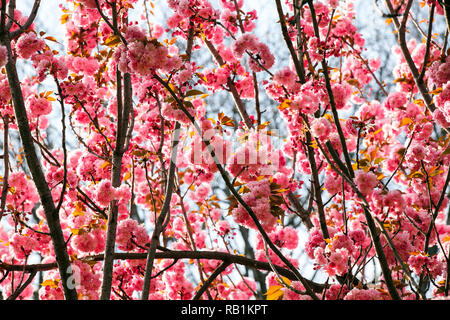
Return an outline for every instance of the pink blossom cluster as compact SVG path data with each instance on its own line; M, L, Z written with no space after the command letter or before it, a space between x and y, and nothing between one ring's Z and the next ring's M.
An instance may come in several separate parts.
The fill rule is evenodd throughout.
M271 214L269 198L271 193L269 181L265 179L260 181L247 183L247 187L252 191L242 196L242 199L251 207L262 226L268 230L272 230L276 224L277 217ZM238 223L252 228L256 228L254 222L245 208L241 204L237 208L232 211L234 220Z
M426 255L420 253L416 255L410 255L408 260L408 264L413 271L418 275L421 275L429 271L433 278L441 275L444 269L443 263L438 261L437 256L430 257Z
M20 207L25 213L30 213L32 209L39 200L38 193L34 184L30 178L26 176L23 172L10 172L8 179L8 186L10 187L10 191L6 197L6 203L10 205L15 208Z
M7 48L4 46L0 46L0 66L4 66L7 62L8 61L8 57Z
M259 41L256 36L252 34L248 33L244 34L233 43L233 52L236 57L241 58L247 51L251 56L248 62L250 69L255 72L260 72L265 69L269 69L274 65L275 59L273 55L267 45Z
M50 114L52 110L52 106L50 100L49 102L46 98L33 96L32 94L27 100L27 106L29 110L32 117L36 117L43 116Z
M148 235L146 229L142 226L138 225L137 221L132 219L125 219L120 222L118 226L117 233L117 237L116 241L119 249L124 250L132 250L138 246L145 247L148 241Z
M38 38L35 32L29 32L24 34L18 39L18 40L16 44L16 50L19 57L24 59L28 59L39 51L43 50L45 46L45 44L44 40Z
M181 59L177 56L170 57L168 49L156 41L148 41L145 39L135 39L131 38L132 42L127 44L127 46L121 45L119 49L115 53L115 58L119 67L122 72L133 72L144 76L149 75L156 69L161 69L165 71L171 71L181 67Z

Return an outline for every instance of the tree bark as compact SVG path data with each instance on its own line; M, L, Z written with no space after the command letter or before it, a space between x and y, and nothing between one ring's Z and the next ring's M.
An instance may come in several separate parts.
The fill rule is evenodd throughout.
M26 160L32 176L33 181L39 194L41 204L44 210L47 223L49 228L56 259L60 275L64 293L66 299L71 300L77 300L78 296L75 287L69 286L68 282L72 274L68 253L62 230L58 213L56 209L50 189L45 178L45 176L35 149L29 125L22 91L10 43L9 35L3 35L2 39L2 43L6 46L8 54L8 61L6 65L6 71L9 85L17 124L25 155Z

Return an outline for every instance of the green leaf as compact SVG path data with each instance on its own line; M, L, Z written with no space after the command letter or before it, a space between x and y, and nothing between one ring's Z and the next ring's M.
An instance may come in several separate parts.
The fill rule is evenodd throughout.
M199 90L193 89L194 90L187 91L185 95L185 97L190 97L200 95L204 95L204 93Z

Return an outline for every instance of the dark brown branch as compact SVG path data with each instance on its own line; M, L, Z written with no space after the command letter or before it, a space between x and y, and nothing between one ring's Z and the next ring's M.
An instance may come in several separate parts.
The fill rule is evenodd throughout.
M435 207L433 215L432 213L430 224L426 234L424 246L424 253L428 253L429 248L429 244L433 227L437 218L440 208L445 197L447 188L450 182L450 169L446 169L448 170L446 179L437 205ZM428 174L424 168L424 171L426 175L426 181L428 188L426 189L429 189L429 179ZM434 210L433 209L432 199L430 197L430 211Z
M85 107L83 102L75 95L74 96L80 106L87 115L91 122L93 124L97 131L104 139L111 151L113 151L114 150L109 141L109 139L103 132L99 126L98 121L92 118L91 114L89 112Z
M13 300L17 299L17 298L33 280L35 277L37 273L37 270L31 271L26 281L15 290L6 300Z
M324 56L321 62L322 67L324 76L326 89L328 96L331 109L333 115L333 119L337 130L343 153L346 165L349 173L352 178L354 177L354 173L351 161L347 147L344 134L341 127L340 121L335 102L334 97L332 90L328 67L326 60ZM313 3L309 0L308 4L310 9L311 13L315 35L320 40L320 35L318 23Z
M437 5L433 2L430 8L428 28L428 31L426 39L426 50L425 55L420 73L418 77L418 82L423 82L423 81L428 63L429 58L430 54L430 50L432 38L432 32L434 19L435 5Z
M16 2L15 0L11 0L9 1L8 10L8 15L7 15L9 19L8 23L5 28L5 31L9 31L13 24L15 23L19 26L18 22L14 20L14 13L16 6Z
M307 141L307 151L308 161L310 165L311 173L311 187L314 191L314 196L317 206L318 213L320 226L324 240L330 238L328 230L322 197L322 192L319 179L319 174L315 158L315 153L314 149L311 144L312 144L312 139L310 131L307 131L305 134ZM305 121L308 120L304 117Z
M365 197L359 190L351 178L350 178L337 167L331 160L328 156L325 150L319 141L315 139L317 145L328 163L333 170L346 181L356 194L358 198L362 200L361 206L363 210L367 225L368 229L369 229L372 242L375 248L376 254L380 263L385 282L389 292L393 300L401 300L399 293L398 293L393 280L390 268L383 250L383 246L380 240L380 231L376 226L375 221L371 214L369 205Z
M113 10L113 19L112 17L113 22L111 22L109 18L105 15L100 7L99 1L95 0L96 6L99 13L101 17L114 32L115 35L118 36L125 45L127 44L126 40L121 33L117 26L117 14L115 5L114 3Z
M128 124L130 115L132 108L132 94L131 75L127 72L123 77L123 94L122 91L122 78L121 73L116 66L116 84L118 115L117 120L116 144L113 153L112 164L111 181L112 187L119 187L121 183L122 162L124 151L124 145L128 129ZM103 275L101 295L101 300L109 300L112 286L113 262L113 258L118 218L118 208L117 201L115 200L110 203L110 214L109 214L106 234L105 257L103 268ZM103 19L113 30L115 35L121 38L122 42L126 45L126 41L118 28L118 20L116 4L112 5L112 24L102 11L97 0L96 0L97 10Z
M106 214L105 215L105 210L102 210L93 200L89 198L85 192L80 188L82 187L77 186L76 189L84 198L85 199L80 199L79 195L78 198L79 199L95 212L101 215L103 219L105 219L106 220L108 218Z
M397 17L393 17L394 24L398 33L398 42L404 58L412 74L417 87L418 87L419 91L424 99L425 104L430 112L434 112L436 108L429 93L423 80L424 79L419 78L420 76L419 72L412 58L406 43L406 26L410 9L412 5L413 0L408 0L403 15L401 23ZM385 3L391 15L394 11L391 0L384 0Z
M165 188L165 197L160 214L155 221L155 228L153 232L149 248L147 254L146 267L144 277L143 289L141 299L144 300L148 300L152 276L151 275L157 247L159 244L159 238L161 234L170 220L170 204L175 185L176 165L181 126L179 122L176 122L173 134L169 167L169 171L166 175ZM194 32L193 23L191 20L190 24L190 28L188 33L186 55L190 61L192 53L194 37ZM161 167L164 168L161 152L162 151L164 132L164 121L161 115L161 108L160 113L162 124L161 131L162 139L160 143L158 156L161 162ZM167 90L168 84L164 82L155 74L155 77ZM159 108L160 108L160 103L158 98L156 98ZM175 94L174 99L180 101ZM180 102L184 107L183 101ZM173 90L171 93L174 94Z
M116 144L113 153L112 162L111 183L113 187L119 187L121 183L122 163L127 135L132 135L128 132L129 124L129 119L133 108L131 75L127 72L123 77L123 94L122 91L122 76L116 65L116 84L118 115L117 120ZM116 237L118 218L118 208L117 201L115 200L110 203L110 212L107 225L105 251L104 253L105 257L103 268L103 276L101 294L101 300L109 300L111 293L113 273L113 257ZM114 35L119 37L125 46L126 42L118 27L118 14L115 2L112 6L112 22L105 16L100 7L98 0L95 0L96 4L97 10L103 19L114 31Z
M123 113L121 119L118 118L118 125L115 148L113 153L111 177L111 183L113 187L119 187L121 183L122 163L124 152L124 145L128 129L128 125L131 109L132 111L132 96L131 75L127 72L124 76ZM110 213L108 217L107 231L105 249L105 256L101 300L109 300L110 298L112 284L113 262L113 257L117 227L118 213L118 208L117 201L113 200L110 205Z
M54 78L57 86L61 111L62 135L61 137L62 141L61 141L63 152L63 184L58 203L56 207L56 212L57 210L58 214L62 206L64 200L64 196L67 188L67 176L68 172L67 165L67 156L66 137L65 106L63 93L56 75Z
M298 76L301 82L302 83L306 82L305 77L305 73L303 65L302 67L303 61L303 56L298 57L296 51L294 47L288 31L285 17L280 0L275 0L279 19L280 19L280 24L282 32L283 38L288 48L296 70ZM297 32L301 32L301 30L297 30Z
M29 125L22 91L11 47L10 38L4 32L1 40L2 44L6 46L8 55L8 62L6 65L6 71L14 108L15 115L27 163L31 173L34 183L39 194L41 204L43 207L52 239L55 254L58 265L64 293L66 299L78 300L78 296L75 288L68 287L70 262L59 218L49 186L46 181L45 176L35 149L33 140Z
M253 128L253 122L250 118L247 112L244 104L237 89L233 80L229 76L227 79L227 85L232 95L239 113L247 128ZM223 59L217 51L212 43L205 38L205 43L215 60L219 66L223 66L225 63Z
M6 0L1 0L1 4L0 21L0 30L5 30L6 20Z
M155 252L155 259L198 259L213 260L228 261L231 263L246 266L255 269L267 271L273 271L269 263L247 258L241 255L234 255L226 252L206 251L170 251ZM0 270L10 271L8 272L17 271L25 272L29 273L35 271L48 271L56 269L57 267L56 263L31 264L27 265L18 265L2 263L0 261ZM143 260L147 258L147 253L114 253L114 260ZM290 270L285 267L275 265L277 272L282 276L294 281L298 280L295 274ZM80 260L82 261L89 262L101 262L105 257L101 254L90 256ZM324 289L324 285L305 279L310 287L316 292L319 293Z
M35 1L29 16L26 22L18 29L10 33L10 39L14 39L18 37L27 30L28 30L34 21L37 15L41 1L42 0L35 0ZM15 16L13 14L10 19Z
M151 239L150 246L148 250L142 295L142 300L148 300L150 290L151 278L151 274L155 257L157 245L159 244L159 236L164 230L164 222L169 218L170 212L170 204L174 187L176 166L176 160L180 134L180 125L178 121L175 126L173 138L172 142L171 155L167 184L165 188L165 198L160 214L155 222L155 228Z
M384 185L383 190L387 190L388 185L393 178L397 172L401 167L411 144L414 138L415 132L416 131L414 131L410 139L406 148L403 153L398 165L388 180Z
M7 193L8 191L9 167L9 135L8 131L9 127L9 118L7 115L3 118L4 128L3 151L4 170L3 179L3 183L1 195L0 210L0 222L2 218L5 210Z
M203 294L208 288L215 279L230 265L229 261L226 260L222 262L222 263L219 267L214 270L214 271L202 285L195 295L192 300L199 300Z
M259 87L258 85L256 72L252 72L253 82L254 89L255 107L257 118L257 124L258 126L261 125L262 120L261 119L262 114L261 110L259 94Z
M447 32L450 33L450 1L448 0L443 0L442 4L444 11L447 27Z
M289 192L287 197L292 206L293 206L307 229L309 230L314 227L314 226L310 218L310 215L308 211L304 209L302 205L299 202L297 198L293 192Z

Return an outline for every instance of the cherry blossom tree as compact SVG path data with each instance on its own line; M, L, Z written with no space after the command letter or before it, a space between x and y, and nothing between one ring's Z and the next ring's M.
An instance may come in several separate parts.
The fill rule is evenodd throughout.
M382 35L397 40L390 57L396 61L388 84L377 71L389 61L366 57L365 39L355 25L358 17L353 0L272 0L278 22L270 28L282 36L271 46L256 35L259 14L243 0L168 0L169 15L162 26L155 19L156 0L61 0L62 17L48 16L65 31L63 49L56 49L58 40L35 25L42 1L35 0L27 12L18 10L15 0L0 0L0 108L3 143L0 209L0 289L4 299L77 299L130 300L226 299L377 300L409 300L448 299L450 274L450 236L448 194L450 155L450 59L447 47L450 28L450 1L375 0L373 10L387 21ZM314 270L323 276L318 280L308 274L295 253L302 249ZM213 95L225 94L232 102L224 112L215 112ZM48 139L48 129L59 123L58 139ZM416 2L425 18L420 22L411 8ZM285 50L290 58L276 63L278 50ZM32 69L19 77L18 68L28 64ZM436 25L445 25L445 34L433 32ZM68 141L72 136L78 141L74 147ZM210 61L207 66L201 65L205 55ZM244 236L245 250L237 235Z

